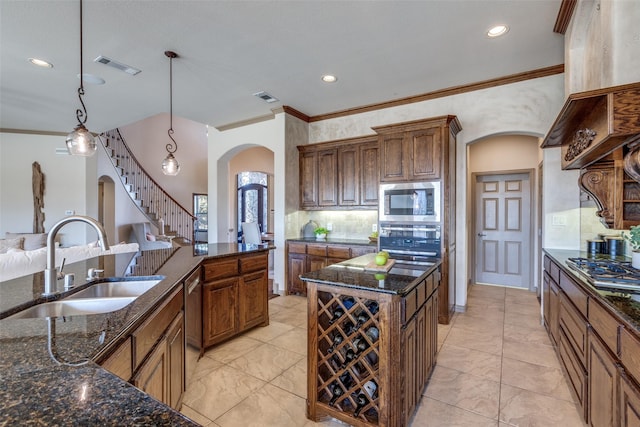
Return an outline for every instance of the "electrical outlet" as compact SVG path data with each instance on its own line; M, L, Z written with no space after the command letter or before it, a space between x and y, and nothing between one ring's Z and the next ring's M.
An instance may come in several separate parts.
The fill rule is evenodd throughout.
M75 213L75 211L73 210L65 210L65 215L74 215Z
M328 231L332 231L333 227L333 224L331 223L327 223L327 226L326 227Z
M373 224L372 227L372 232L376 232L378 231L378 227L377 224Z

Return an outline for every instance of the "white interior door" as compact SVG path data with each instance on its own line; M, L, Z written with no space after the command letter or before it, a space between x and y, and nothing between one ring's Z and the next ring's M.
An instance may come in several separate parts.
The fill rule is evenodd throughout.
M475 222L476 240L476 282L482 283L526 288L530 288L531 280L531 199L530 176L527 172L507 174L481 175L476 177L476 218Z

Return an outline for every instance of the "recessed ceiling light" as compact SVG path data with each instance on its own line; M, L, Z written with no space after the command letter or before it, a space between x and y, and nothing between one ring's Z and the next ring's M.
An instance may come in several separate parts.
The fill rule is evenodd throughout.
M505 34L509 31L509 27L506 25L498 25L489 29L487 33L487 36L492 38L497 37L498 37Z
M97 85L101 85L105 83L104 79L98 76L92 74L84 73L83 76L83 82L89 84ZM80 74L78 74L77 77L80 78Z
M44 60L39 59L35 58L28 58L29 61L33 64L40 67L47 68L53 68L53 64L50 63Z
M323 75L321 80L327 83L333 83L337 81L337 77L333 75Z

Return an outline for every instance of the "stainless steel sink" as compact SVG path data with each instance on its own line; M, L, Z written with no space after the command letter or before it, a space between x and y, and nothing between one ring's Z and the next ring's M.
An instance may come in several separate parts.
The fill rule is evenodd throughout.
M91 298L107 298L130 297L136 297L141 295L159 283L162 280L156 279L150 280L115 281L100 282L69 296L65 300L71 300Z
M137 296L130 296L128 297L94 298L66 299L36 305L13 315L7 318L14 319L34 318L57 317L79 315L88 315L112 312L123 308L135 300Z

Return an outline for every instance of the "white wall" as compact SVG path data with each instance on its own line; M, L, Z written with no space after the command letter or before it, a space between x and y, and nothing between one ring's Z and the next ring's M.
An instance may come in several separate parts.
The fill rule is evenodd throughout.
M238 128L222 131L213 128L209 128L208 143L208 152L209 174L208 178L209 198L209 243L234 241L233 234L229 229L235 230L235 219L229 212L229 195L231 187L229 180L229 160L242 150L255 146L262 146L273 152L274 184L274 243L276 247L274 257L274 282L279 289L284 289L284 256L285 232L284 226L285 206L285 194L286 182L284 174L278 171L285 171L286 167L285 144L285 113L278 113L271 119Z
M66 216L65 212L70 209L79 215L95 216L97 212L97 177L89 174L96 169L96 157L87 158L67 155L55 155L55 148L65 148L65 136L18 133L4 133L0 134L0 238L4 237L4 232L33 232L32 162L38 162L45 177L44 211L45 215L44 227L46 232L54 224ZM58 235L60 243L65 246L85 243L96 239L95 232L83 223L71 223L63 227Z
M178 144L178 148L174 155L181 166L181 170L177 176L169 176L162 174L161 165L167 154L165 147L170 141L167 132L169 125L169 114L162 113L129 125L119 127L121 134L134 155L149 175L190 213L193 209L192 193L207 193L207 176L208 172L207 155L207 126L184 118L173 116L174 138Z
M457 136L457 180L458 184L456 222L456 244L457 306L466 306L466 285L469 275L467 271L467 259L469 240L465 234L469 224L466 145L487 136L506 134L520 134L538 136L544 136L551 126L564 102L564 75L556 75L547 77L515 83L458 95L322 121L309 123L310 143L373 134L371 127L451 114L457 116L463 129ZM552 181L560 172L559 153L553 153L559 159L553 164L545 165L545 176ZM578 195L578 189L574 181L566 189L567 198L573 194ZM564 239L577 242L580 236L564 235ZM558 209L552 202L545 205L551 213ZM576 223L580 222L577 209L574 213ZM555 239L550 239L550 243L556 244Z

